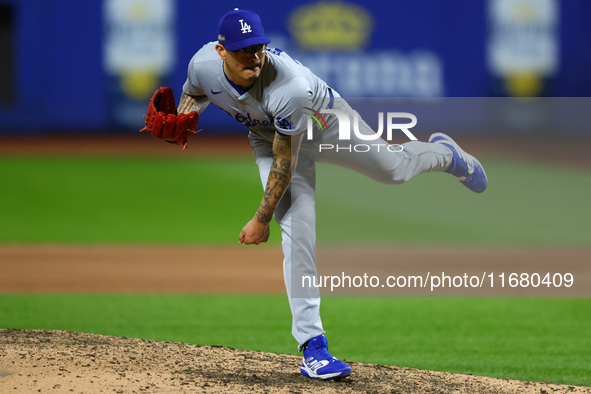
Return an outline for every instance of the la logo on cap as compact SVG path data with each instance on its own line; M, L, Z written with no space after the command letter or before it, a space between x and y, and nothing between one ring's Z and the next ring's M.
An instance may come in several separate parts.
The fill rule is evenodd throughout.
M244 20L245 19L240 19L239 21L241 25L241 30L243 34L247 33L252 32L251 26L248 24L243 22Z

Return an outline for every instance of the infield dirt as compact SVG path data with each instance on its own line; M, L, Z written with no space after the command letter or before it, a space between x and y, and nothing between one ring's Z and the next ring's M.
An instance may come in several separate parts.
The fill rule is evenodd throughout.
M108 392L125 393L239 392L270 393L282 392L297 393L315 392L328 393L368 392L377 393L591 393L591 388L497 379L351 362L354 372L350 377L337 381L316 381L302 377L297 368L300 360L298 356L237 350L230 348L212 347L58 331L20 330L0 330L0 392L29 393L40 392L65 393L69 392L84 393Z

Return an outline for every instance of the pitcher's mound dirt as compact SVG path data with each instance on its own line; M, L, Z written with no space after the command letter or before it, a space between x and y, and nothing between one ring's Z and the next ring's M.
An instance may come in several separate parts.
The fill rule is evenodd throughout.
M340 393L345 392L410 393L591 393L591 388L506 380L352 362L353 376L337 381L316 381L301 376L298 367L301 357L290 355L265 353L180 343L162 342L62 331L20 330L0 330L0 393L68 392L83 393L109 392L124 393L159 392L257 392L264 393L289 392L293 393L306 392Z

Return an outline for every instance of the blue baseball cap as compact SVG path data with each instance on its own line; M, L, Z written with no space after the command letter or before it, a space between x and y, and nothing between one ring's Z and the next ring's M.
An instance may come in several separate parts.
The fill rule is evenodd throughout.
M254 12L246 10L240 10L236 7L234 10L227 13L220 19L218 27L219 34L218 39L219 43L224 45L227 49L232 51L254 45L267 44L272 42L264 36L264 31L260 17Z

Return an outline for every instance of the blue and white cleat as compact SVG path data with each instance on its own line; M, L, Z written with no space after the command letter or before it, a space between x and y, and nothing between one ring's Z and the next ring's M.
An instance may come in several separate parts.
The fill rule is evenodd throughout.
M463 184L469 189L474 192L479 193L483 192L486 188L488 183L486 174L480 162L474 157L463 150L454 140L444 133L433 133L429 139L429 143L440 143L450 148L453 154L453 164L451 168L445 172L449 173L456 177Z
M303 352L303 360L301 368L301 373L305 376L315 379L329 380L342 378L350 375L352 371L350 366L332 356L328 351L327 338L321 335L309 340L307 346Z

